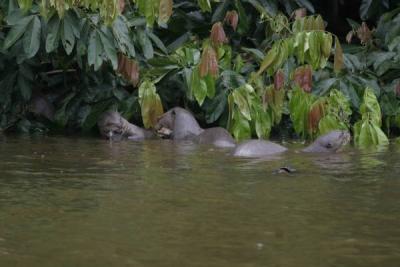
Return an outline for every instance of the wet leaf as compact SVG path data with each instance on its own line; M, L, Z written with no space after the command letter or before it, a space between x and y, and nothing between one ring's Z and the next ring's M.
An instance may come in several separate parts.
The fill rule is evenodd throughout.
M148 81L144 81L139 88L139 102L141 107L141 111L143 123L145 128L154 127L157 122L157 118L163 114L163 109L160 97L159 96L156 91L156 87L152 82Z
M355 123L354 128L354 135L355 143L358 147L362 148L366 148L374 146L378 146L387 145L389 142L387 136L383 132L380 127L382 119L381 110L378 102L374 93L371 88L366 88L364 92L364 96L362 105L360 107L360 112L362 116L361 120Z
M232 94L233 96L234 103L237 105L240 112L244 117L245 118L250 121L251 119L250 108L245 96L243 96L240 90L234 90Z
M249 139L251 136L251 130L249 121L245 118L244 118L239 110L235 109L233 111L233 120L232 127L231 131L236 139L236 140L240 140Z

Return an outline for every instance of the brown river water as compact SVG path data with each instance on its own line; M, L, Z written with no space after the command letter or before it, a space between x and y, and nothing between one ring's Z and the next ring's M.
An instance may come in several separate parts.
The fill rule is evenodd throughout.
M233 158L229 151L185 143L174 143L170 141L151 141L140 143L129 141L111 143L107 141L93 138L39 137L5 137L0 135L0 266L52 267L57 266L140 266L257 267L320 267L330 266L369 267L400 267L400 146L393 146L384 152L360 152L351 147L340 153L332 155L308 155L292 151L279 157L261 160ZM288 165L298 170L292 174L278 174L274 170Z

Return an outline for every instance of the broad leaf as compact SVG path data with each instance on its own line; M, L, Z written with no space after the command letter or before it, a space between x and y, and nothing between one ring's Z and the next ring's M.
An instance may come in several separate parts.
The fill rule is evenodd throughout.
M6 39L4 40L3 49L7 49L14 45L17 40L28 30L28 26L29 26L34 17L35 16L27 16L29 17L25 17L18 22L17 24L13 25L11 29L8 33Z
M23 40L24 51L27 57L27 58L31 58L35 56L38 51L40 47L41 27L40 18L39 20L38 16L34 16L29 25L27 30L24 35Z

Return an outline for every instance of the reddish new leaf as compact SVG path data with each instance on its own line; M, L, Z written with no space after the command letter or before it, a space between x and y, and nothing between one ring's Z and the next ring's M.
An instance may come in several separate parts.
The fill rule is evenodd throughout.
M216 47L217 47L225 43L227 43L227 38L221 22L216 22L212 27L210 37L212 44Z
M214 78L218 76L218 66L217 55L213 47L209 46L207 46L203 51L200 63L199 64L199 74L201 78L205 77L208 73L209 74Z
M238 19L239 19L238 13L234 10L227 12L224 19L224 23L226 23L232 27L234 31L236 31L238 23Z
M275 74L274 81L274 86L275 90L279 90L283 88L284 86L285 81L285 77L283 72L282 70L278 70Z

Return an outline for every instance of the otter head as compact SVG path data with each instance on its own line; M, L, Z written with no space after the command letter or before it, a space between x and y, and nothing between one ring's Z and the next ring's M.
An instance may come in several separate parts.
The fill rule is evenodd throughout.
M175 107L165 113L159 117L155 128L159 134L165 137L171 137L176 140L180 140L189 139L200 134L203 130L199 125L196 120L192 113L184 109L179 107ZM168 133L167 135L164 133Z
M159 117L157 118L157 122L155 126L155 130L163 137L171 137L173 132L174 125L176 113L176 108L174 108L166 112Z
M117 112L113 111L107 111L99 118L98 123L98 127L101 135L106 138L109 139L117 139L122 137L123 133L123 119L121 115Z
M335 152L339 150L344 146L349 143L351 137L349 132L345 130L335 130L321 136L314 141L311 145L304 149L302 150L305 152Z

